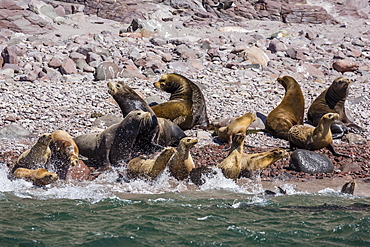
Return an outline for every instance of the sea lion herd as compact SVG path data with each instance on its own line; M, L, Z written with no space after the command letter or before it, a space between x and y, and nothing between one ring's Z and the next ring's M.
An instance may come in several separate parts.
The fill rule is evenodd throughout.
M221 170L225 177L236 180L242 176L249 176L255 171L259 171L280 159L288 156L288 151L298 148L316 150L327 147L334 155L348 157L335 151L332 145L332 128L336 130L335 136L341 136L346 131L363 131L363 129L349 120L345 113L344 103L347 98L350 80L343 77L336 78L328 89L321 93L308 110L308 121L312 126L304 126L304 99L300 86L293 77L285 76L276 80L285 88L285 94L280 104L273 109L266 118L264 131L274 137L289 140L290 149L275 148L266 152L250 154L243 153L244 140L249 126L257 117L253 114L248 112L236 118L229 124L218 129L209 123L204 96L197 85L182 75L173 73L162 75L159 81L154 83L155 87L171 94L170 99L166 102L149 106L136 92L123 82L108 82L108 91L119 105L124 118L100 133L89 133L72 138L69 133L62 130L42 134L33 146L21 154L10 170L9 178L23 178L39 186L46 185L60 179L66 179L68 169L79 164L93 168L99 173L117 166L126 166L126 174L119 174L128 180L137 179L154 180L168 167L169 174L179 180L189 180L198 185L204 182L202 175L210 177L215 173L214 167L195 167L191 154L191 148L199 141L195 138L187 137L183 131L196 127L218 132L218 140L227 144L229 153L216 167Z

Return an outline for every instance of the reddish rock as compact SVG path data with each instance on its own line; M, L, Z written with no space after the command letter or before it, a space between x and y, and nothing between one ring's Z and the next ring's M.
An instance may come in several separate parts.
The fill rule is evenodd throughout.
M2 0L0 3L0 29L9 29L13 31L28 34L40 34L47 33L54 28L45 20L36 14L29 10L24 10L18 5L14 1Z
M275 53L281 51L283 52L287 50L287 46L284 43L277 39L273 39L270 43L268 47L268 51L269 50L273 53Z
M162 59L164 62L168 62L172 61L173 57L170 53L166 53L162 54Z
M59 59L55 57L54 56L48 64L49 67L54 68L58 68L62 65L62 61Z
M362 172L362 170L361 166L360 166L357 164L352 163L349 163L342 165L341 170L344 172Z
M89 167L88 168L82 160L79 160L78 164L75 166L71 166L68 170L66 177L67 179L82 180L92 180L93 178L91 175L91 171Z
M334 69L339 72L350 72L357 71L359 67L360 66L356 63L349 60L347 60L343 59L345 60L340 60L334 61L332 65L333 69Z
M325 77L325 76L322 71L311 64L304 63L303 65L302 63L302 67L304 70L305 71L301 73L311 76L322 77L322 78Z
M76 74L77 72L76 66L75 62L71 59L69 58L65 58L67 59L64 59L61 66L60 65L60 70L62 74Z

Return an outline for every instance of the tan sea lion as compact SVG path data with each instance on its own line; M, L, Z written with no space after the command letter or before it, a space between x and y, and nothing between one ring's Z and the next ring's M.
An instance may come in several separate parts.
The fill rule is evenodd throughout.
M177 146L180 140L186 136L182 129L171 121L167 119L163 118L157 118L154 112L148 104L131 88L123 82L108 82L108 91L112 96L118 104L124 117L131 111L136 109L140 109L151 114L153 121L153 125L158 125L158 127L153 129L152 133L147 133L148 135L152 135L153 141L154 142L160 145L165 146L173 145Z
M149 112L145 112L141 110L134 110L129 113L120 123L112 125L99 134L87 134L79 136L74 139L79 149L80 154L89 159L89 166L94 166L102 170L110 169L112 165L117 165L121 161L128 161L139 154L153 153L162 147L155 145L151 142L151 137L145 136L152 128L152 118Z
M16 163L12 169L12 173L18 168L26 168L30 169L45 168L46 163L48 162L50 157L51 151L49 147L49 145L52 139L52 137L50 133L43 133L39 138L37 142L32 147L21 154L18 158Z
M50 172L43 168L33 169L22 168L18 168L13 172L14 177L27 180L33 182L34 185L41 186L47 185L54 182L58 180L58 176L56 173Z
M173 155L175 154L176 150L172 147L166 148L159 154L153 159L149 159L143 156L140 156L130 160L127 166L127 176L129 179L140 178L149 179L153 179L157 178L160 173L164 171Z
M251 172L258 170L263 169L280 159L288 156L288 152L285 150L281 148L277 148L264 152L251 154L247 154L243 153L242 158L241 165L241 169L240 176L243 177L249 177L251 176Z
M350 80L344 77L339 77L334 80L332 84L317 97L313 102L309 108L307 113L308 121L312 126L317 126L320 120L324 114L329 113L339 113L339 119L344 125L348 127L353 131L364 131L361 127L352 122L347 116L345 110L345 101L348 95L349 91Z
M51 133L52 139L50 143L51 154L49 163L50 165L50 169L55 171L58 175L60 179L66 179L66 175L68 170L70 166L76 166L79 160L78 155L79 155L79 151L77 146L70 134L62 130L58 130Z
M218 131L218 138L220 142L226 142L230 145L232 142L232 136L238 133L244 133L246 134L248 128L251 123L256 120L256 116L252 113L246 113L244 115L234 119L227 127L220 127Z
M217 167L221 169L225 177L228 178L232 179L237 180L238 177L241 169L241 164L244 145L244 140L246 135L243 133L237 133L237 134L233 136L233 138L230 150L228 155L222 162L217 165Z
M298 124L303 124L304 110L304 98L301 89L299 85L293 77L287 76L282 77L276 80L286 89L285 95L280 104L273 110L267 115L265 126L265 130L270 134L276 137L288 140L288 132L291 127Z
M187 178L188 177L190 172L195 166L191 155L190 152L191 147L193 147L198 141L197 139L189 137L182 138L176 150L176 152L169 164L169 169L171 176L172 176L179 180L183 180Z
M330 126L333 122L339 118L339 114L335 113L327 113L322 117L320 121L316 127L312 127L301 125L296 125L292 127L289 131L288 135L288 139L292 148L296 147L305 149L313 151L314 150L318 150L326 147L330 151L331 151L333 155L338 156L346 156L337 152L336 153L332 145L332 136Z
M155 87L171 94L169 101L157 105L151 106L157 117L169 119L179 126L183 130L189 129L197 125L201 126L202 128L206 128L209 124L204 97L199 87L191 81L183 76L178 74L173 73L171 74L166 74L162 75L159 81L154 83Z

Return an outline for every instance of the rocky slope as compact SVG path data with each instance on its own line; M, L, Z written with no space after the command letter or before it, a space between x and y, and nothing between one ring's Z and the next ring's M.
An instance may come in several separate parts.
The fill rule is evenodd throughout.
M48 1L0 1L0 48L1 54L0 61L0 114L1 156L4 163L11 164L19 154L31 145L39 134L59 129L66 130L74 136L104 129L104 123L94 121L101 115L120 115L119 108L107 92L106 80L94 81L99 78L98 67L104 62L114 68L114 73L104 75L106 79L123 80L139 92L149 101L163 102L169 97L151 86L163 73L176 72L184 75L200 85L205 95L210 120L214 122L252 112L267 115L280 101L284 93L283 88L275 82L280 75L292 75L302 87L307 109L312 101L338 76L344 76L353 80L346 106L355 123L367 130L360 135L347 136L351 144L337 139L334 145L351 155L352 159L332 158L340 176L343 165L358 164L356 172L344 172L354 176L368 174L369 160L369 122L370 30L368 1L322 1L318 6L311 0L306 4L301 1L234 1L238 8L216 9L212 1L161 1L97 1L74 1ZM218 143L214 141L211 132L200 130L189 130L186 134L198 137L200 141L193 153L198 164L212 164L225 155ZM277 146L288 147L287 142L259 133L246 136L246 152L263 151ZM267 170L265 176L278 176L284 173L289 160L283 160ZM30 23L16 25L21 19ZM259 120L255 128L264 127ZM134 17L140 20L130 25ZM214 154L209 158L204 152Z

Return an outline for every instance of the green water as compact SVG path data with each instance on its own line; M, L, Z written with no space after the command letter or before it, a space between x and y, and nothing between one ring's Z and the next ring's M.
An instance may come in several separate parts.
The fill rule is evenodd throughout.
M128 184L122 184L110 181L108 177L94 182L67 182L43 189L34 187L25 181L7 181L5 174L0 172L0 246L257 246L261 245L278 246L370 246L370 199L343 195L338 192L329 190L316 194L301 193L295 192L286 184L288 195L266 196L262 193L263 189L257 186L250 191L251 185L239 186L230 181L219 179L206 187L202 188L174 182L166 178L153 185L140 181Z

